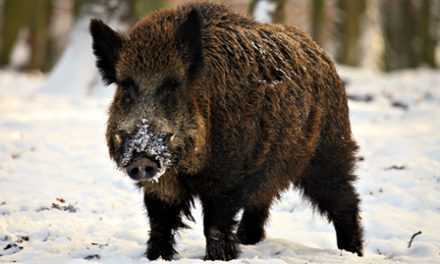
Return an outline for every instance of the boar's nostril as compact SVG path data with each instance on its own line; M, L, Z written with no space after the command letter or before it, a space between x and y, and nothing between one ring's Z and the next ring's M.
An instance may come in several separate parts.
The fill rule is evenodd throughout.
M144 176L144 177L149 178L151 178L155 176L159 169L157 163L153 161L151 161L146 164L145 164L143 168Z
M134 180L136 180L140 179L139 169L136 167L128 170L128 174L130 177L131 178Z
M136 160L126 168L126 171L129 176L134 180L150 179L151 178L155 176L159 170L159 164L156 162L147 158L142 158Z
M155 168L153 167L146 167L145 170L146 174L149 175L154 173L155 172Z

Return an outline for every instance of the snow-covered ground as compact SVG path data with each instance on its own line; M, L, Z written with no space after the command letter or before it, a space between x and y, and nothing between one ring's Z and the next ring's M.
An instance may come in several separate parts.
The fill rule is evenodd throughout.
M104 139L107 106L110 100L108 96L71 96L45 89L46 94L37 90L45 84L44 76L29 76L8 72L0 72L0 263L144 263L148 261L142 257L148 232L148 225L142 203L142 196L129 179L117 170L108 157ZM241 246L242 256L233 263L332 263L440 263L440 123L440 72L426 70L410 71L387 75L342 68L341 73L348 85L353 132L361 147L357 186L362 198L362 215L365 228L365 257L359 258L349 253L337 250L333 227L311 209L295 190L285 193L282 200L274 205L267 229L268 239L254 246ZM200 207L195 208L196 223L191 224L192 228L178 233L178 263L200 263L204 254L204 239L202 229ZM415 237L409 249L408 242L417 231L423 232Z

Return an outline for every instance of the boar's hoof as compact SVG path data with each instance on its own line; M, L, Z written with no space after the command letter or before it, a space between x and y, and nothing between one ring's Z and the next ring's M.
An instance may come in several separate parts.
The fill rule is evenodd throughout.
M359 257L363 256L363 246L362 239L360 233L361 231L357 230L349 232L345 230L341 231L341 229L338 229L337 236L337 245L339 249L348 251L354 253L356 253Z
M263 227L259 226L250 226L252 227L241 225L241 223L237 231L237 237L241 244L246 245L253 245L261 241L265 238L265 232Z
M206 253L205 260L219 260L228 261L237 258L239 254L238 243L237 245L237 240L234 234L230 233L231 234L225 234L219 232L214 236L207 237Z
M351 213L339 217L334 219L334 224L336 232L337 241L337 245L339 249L344 250L355 253L359 256L363 256L363 244L362 235L363 231L360 222L360 218L355 214L351 212Z
M177 253L174 249L173 246L173 242L166 239L160 238L151 238L148 242L147 249L145 255L149 260L155 260L159 258L160 257L165 260L172 260L174 255Z
M359 242L355 242L347 244L342 244L338 243L338 247L339 249L348 251L356 254L360 257L364 256L363 255L363 253L362 244Z

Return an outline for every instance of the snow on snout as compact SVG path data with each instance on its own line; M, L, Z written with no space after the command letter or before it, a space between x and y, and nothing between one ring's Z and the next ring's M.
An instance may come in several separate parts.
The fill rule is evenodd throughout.
M159 163L160 167L158 172L149 180L157 182L159 179L173 163L172 155L167 146L163 135L157 135L153 133L146 119L142 119L140 124L138 125L138 129L136 133L127 143L121 162L121 166L125 167L129 164L132 159L135 152L139 153L144 152L148 155L155 158Z

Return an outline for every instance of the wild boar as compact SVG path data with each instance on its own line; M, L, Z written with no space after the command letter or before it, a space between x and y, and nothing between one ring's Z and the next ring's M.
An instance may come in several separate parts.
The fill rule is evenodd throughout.
M110 109L106 136L110 155L120 169L126 172L144 191L144 199L151 227L146 253L148 259L171 259L176 254L174 235L178 228L185 226L181 217L192 218L190 210L194 197L200 199L203 210L207 260L228 260L236 258L239 252L238 242L245 244L255 244L265 238L264 225L268 217L271 205L289 185L297 188L310 200L314 207L334 224L338 248L362 255L362 230L359 214L360 199L353 186L357 146L352 136L345 90L333 63L320 47L296 27L260 23L234 13L223 6L209 3L191 3L175 9L157 11L141 20L125 33L118 33L99 20L91 20L90 28L97 65L106 84L116 83L117 87ZM236 232L234 218L241 208L245 210Z

